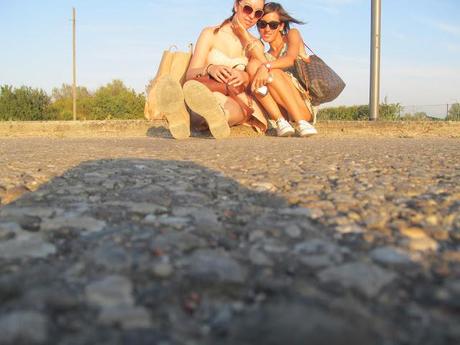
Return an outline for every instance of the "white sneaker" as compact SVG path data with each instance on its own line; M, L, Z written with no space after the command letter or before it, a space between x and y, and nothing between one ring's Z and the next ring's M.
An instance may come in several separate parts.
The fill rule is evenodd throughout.
M314 126L309 123L308 121L302 120L297 123L296 130L299 136L302 137L306 137L314 135L318 134L317 133L317 131Z
M282 118L281 118L276 121L276 126L277 136L281 137L285 137L293 135L295 132L294 128L291 125L286 119Z

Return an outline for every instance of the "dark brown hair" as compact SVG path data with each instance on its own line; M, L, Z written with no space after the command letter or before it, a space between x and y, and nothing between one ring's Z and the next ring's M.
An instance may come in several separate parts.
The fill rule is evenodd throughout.
M275 12L279 15L280 19L280 22L284 24L283 34L287 34L287 33L290 29L290 23L293 23L301 25L305 23L293 17L285 10L281 4L274 2L270 2L265 4L264 9L264 15Z

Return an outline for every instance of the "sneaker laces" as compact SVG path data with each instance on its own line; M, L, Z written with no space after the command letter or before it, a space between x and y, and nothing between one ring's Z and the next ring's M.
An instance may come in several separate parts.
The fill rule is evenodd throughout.
M281 119L276 120L276 123L279 128L281 128L285 127L290 126L289 122L285 119L283 118L279 118Z

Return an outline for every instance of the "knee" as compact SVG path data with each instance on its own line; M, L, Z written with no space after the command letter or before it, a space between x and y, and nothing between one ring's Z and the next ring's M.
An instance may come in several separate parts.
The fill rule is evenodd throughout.
M270 73L273 77L274 78L279 78L277 79L283 78L284 71L283 71L279 69L272 69L270 72Z
M271 75L273 79L272 84L278 85L280 84L284 84L286 80L285 78L285 74L286 75L284 71L277 69L273 69L270 71L270 75Z

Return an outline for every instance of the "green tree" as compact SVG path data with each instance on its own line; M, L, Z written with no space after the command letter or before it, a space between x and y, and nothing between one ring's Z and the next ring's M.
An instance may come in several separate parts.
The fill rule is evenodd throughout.
M447 121L460 121L460 103L455 103L450 107L448 115L446 118Z
M132 89L127 88L121 80L115 80L110 83L98 89L94 94L91 104L91 118L96 119L122 119L143 118L144 107L145 103L145 98L143 94L138 94Z
M24 121L31 120L49 120L55 118L55 113L50 109L51 99L44 90L23 86L19 88L13 88L12 86L4 85L0 87L0 120L20 120Z
M56 101L64 99L73 99L73 89L72 85L66 84L62 84L60 88L53 88L51 97L53 101ZM90 93L86 87L82 87L80 86L76 88L77 94L77 98L79 98L90 97Z
M61 88L54 88L52 91L52 98L53 102L51 108L56 114L56 120L69 120L73 119L73 89L71 85L66 84L62 84ZM91 104L92 98L91 94L86 87L77 87L77 119L85 119L90 117L91 112Z

